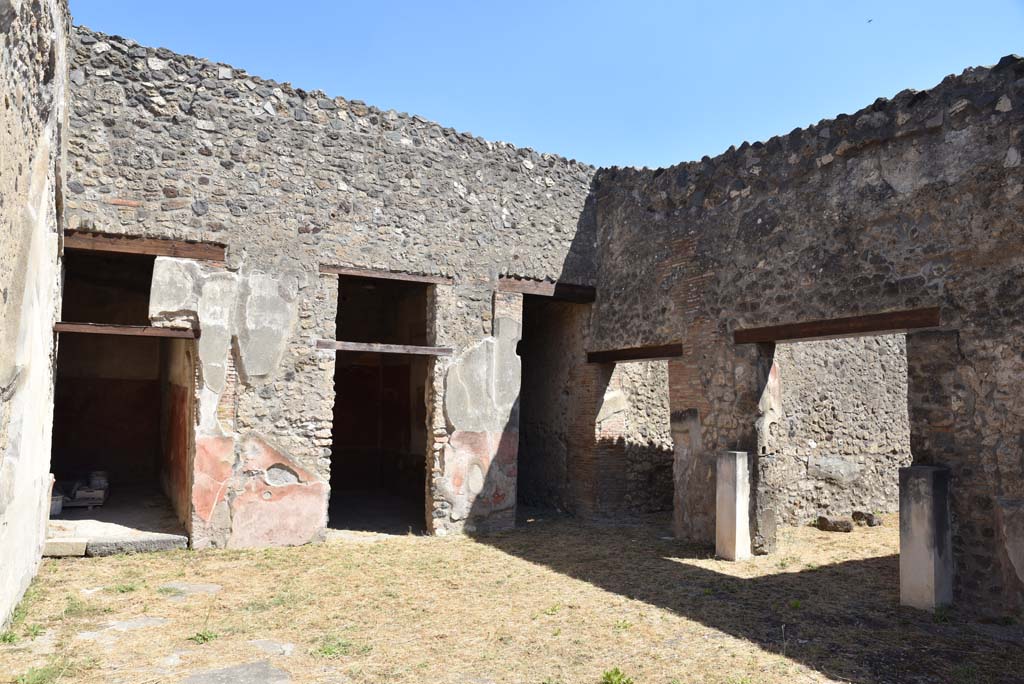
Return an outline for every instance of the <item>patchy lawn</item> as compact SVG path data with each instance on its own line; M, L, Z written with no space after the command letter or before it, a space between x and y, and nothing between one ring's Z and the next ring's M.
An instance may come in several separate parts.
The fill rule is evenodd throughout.
M253 669L239 682L277 681L286 671L294 682L411 683L668 683L765 684L797 682L1020 682L1024 672L1024 641L1021 626L969 623L954 613L928 614L898 608L898 530L894 516L882 528L856 528L852 534L824 533L808 527L782 530L778 553L738 564L713 560L709 550L669 539L665 522L628 526L589 525L563 519L533 522L513 532L477 538L347 537L316 546L252 551L179 551L145 555L45 561L11 632L0 639L0 681L133 683L179 682L204 671L249 663Z

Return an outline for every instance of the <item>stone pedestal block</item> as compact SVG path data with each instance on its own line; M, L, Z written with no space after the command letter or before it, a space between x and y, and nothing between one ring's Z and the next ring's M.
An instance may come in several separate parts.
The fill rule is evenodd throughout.
M900 604L928 611L951 604L953 599L953 565L949 493L950 485L950 472L948 468L933 466L912 466L899 469L900 557Z
M751 542L749 518L750 478L747 452L729 451L720 454L717 461L716 480L716 556L726 560L743 560L751 557Z

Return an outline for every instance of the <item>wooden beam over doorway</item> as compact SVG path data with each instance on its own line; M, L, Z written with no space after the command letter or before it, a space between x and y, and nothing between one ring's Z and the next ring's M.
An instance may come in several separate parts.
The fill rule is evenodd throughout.
M861 335L893 333L909 330L938 327L941 323L940 309L935 307L917 309L848 317L736 330L734 334L734 343L743 344L818 339L827 339Z
M226 246L216 244L115 235L71 231L67 231L64 238L65 249L172 257L224 262Z
M167 338L195 339L199 336L195 330L188 328L174 328L134 325L58 322L54 324L54 332L61 333L75 333L109 335Z
M432 356L451 356L454 352L453 348L448 347L386 344L354 342L321 339L316 342L317 349L341 351L382 353L389 354L421 355Z
M453 278L444 276L413 274L400 272L325 265L321 264L319 268L320 273L371 279L383 279L425 283L450 285L454 282Z
M577 303L593 303L596 298L596 289L592 286L580 285L562 282L541 281L501 276L498 282L498 291L550 297L565 301Z
M600 351L587 351L587 363L607 363L672 359L683 356L683 346L681 342L663 345L656 345Z

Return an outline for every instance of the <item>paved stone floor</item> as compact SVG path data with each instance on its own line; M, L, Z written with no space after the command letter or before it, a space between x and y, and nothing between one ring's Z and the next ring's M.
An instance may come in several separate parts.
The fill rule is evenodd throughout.
M188 540L185 530L175 515L170 503L162 493L149 486L112 485L106 504L92 508L67 508L49 521L47 539L86 539L85 555L100 556L187 548Z

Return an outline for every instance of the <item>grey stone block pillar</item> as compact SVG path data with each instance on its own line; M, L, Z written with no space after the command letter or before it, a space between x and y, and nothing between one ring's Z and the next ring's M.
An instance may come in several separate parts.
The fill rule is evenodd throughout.
M729 451L718 455L716 474L716 555L726 560L741 560L751 557L751 543L749 517L750 477L747 452L737 451Z
M949 497L950 470L943 467L919 465L901 468L899 474L900 552L900 604L928 611L951 603L953 599L953 567L950 505Z

